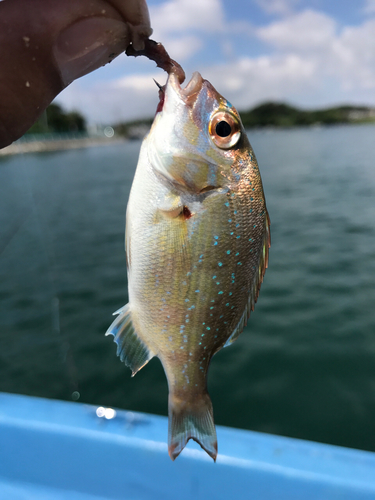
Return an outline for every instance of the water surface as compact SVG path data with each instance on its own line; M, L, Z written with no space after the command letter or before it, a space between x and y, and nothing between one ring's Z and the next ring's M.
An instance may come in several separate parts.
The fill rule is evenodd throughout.
M345 126L316 129L249 131L249 137L259 161L271 220L272 242L269 266L256 308L247 327L236 343L215 356L210 370L209 389L214 405L216 423L371 450L375 450L375 175L374 126ZM0 159L0 390L68 400L78 393L83 402L162 414L167 414L167 384L159 361L154 359L132 379L129 370L116 358L113 340L103 335L112 320L112 312L127 302L126 267L124 249L124 217L127 200L138 157L140 141L104 147L20 156Z

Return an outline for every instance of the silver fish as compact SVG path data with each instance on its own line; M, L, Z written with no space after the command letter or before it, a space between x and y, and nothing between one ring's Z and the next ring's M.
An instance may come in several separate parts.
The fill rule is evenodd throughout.
M126 246L129 292L129 303L117 312L118 316L106 333L115 336L118 356L136 373L154 356L159 357L167 376L169 388L169 454L174 461L190 439L194 439L215 461L217 454L217 441L211 400L207 391L207 373L212 356L222 348L231 344L241 333L255 304L267 265L270 242L269 220L258 165L236 109L196 72L184 90L172 72L161 95L157 113L150 132L143 142L127 208L126 223Z

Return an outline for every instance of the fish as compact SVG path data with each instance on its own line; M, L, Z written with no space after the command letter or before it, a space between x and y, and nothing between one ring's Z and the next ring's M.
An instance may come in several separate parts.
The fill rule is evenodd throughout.
M132 377L155 356L161 360L168 382L168 451L172 461L180 454L190 439L195 440L216 462L217 442L212 403L207 390L207 373L213 355L236 340L242 331L256 302L268 262L270 242L270 223L258 164L237 111L232 104L218 93L210 82L196 72L184 89L173 71L159 92L160 99L151 129L143 141L127 207L125 244L127 261L129 303L114 313L116 317L105 335L114 335L119 358L132 370Z

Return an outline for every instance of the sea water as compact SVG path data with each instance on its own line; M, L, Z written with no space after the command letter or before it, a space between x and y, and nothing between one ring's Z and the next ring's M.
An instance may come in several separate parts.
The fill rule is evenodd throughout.
M375 450L375 173L374 125L248 131L260 166L271 223L272 242L269 265L256 307L244 332L235 343L215 356L210 367L208 386L214 403L215 423L371 450ZM126 261L124 251L124 226L126 205L138 157L140 142L126 142L110 146L1 158L0 163L0 391L71 400L167 415L167 384L159 359L154 359L133 378L116 356L116 345L104 333L112 320L112 313L127 302Z

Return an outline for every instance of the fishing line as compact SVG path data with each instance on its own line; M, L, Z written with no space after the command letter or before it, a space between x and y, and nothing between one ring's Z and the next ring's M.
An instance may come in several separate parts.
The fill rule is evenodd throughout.
M79 399L80 395L76 365L74 359L72 347L67 337L61 332L60 315L60 300L58 296L57 278L55 274L56 264L56 258L51 241L52 240L48 225L42 218L35 199L29 176L28 177L26 171L22 177L26 180L25 185L26 186L31 207L31 214L34 218L38 240L41 247L41 255L44 259L45 265L47 272L47 279L50 288L51 304L51 321L52 331L58 340L60 347L61 358L65 367L65 371L69 380L71 396L73 400Z

